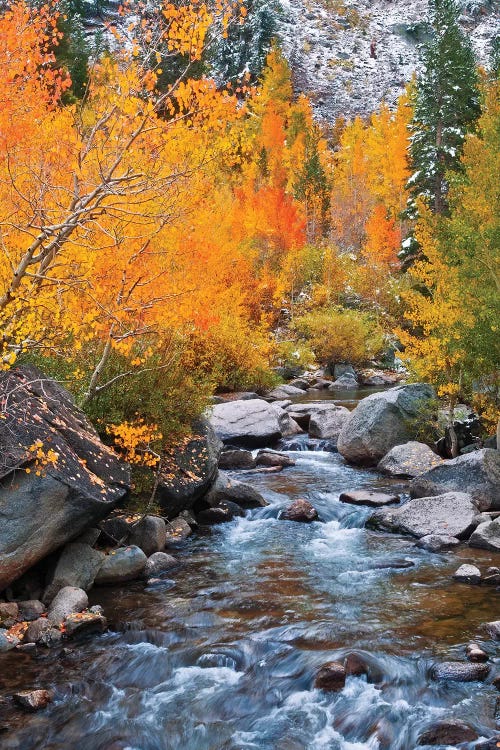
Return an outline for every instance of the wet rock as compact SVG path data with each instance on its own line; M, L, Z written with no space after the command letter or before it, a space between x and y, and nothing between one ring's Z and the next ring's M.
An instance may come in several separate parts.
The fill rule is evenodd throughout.
M375 662L373 658L368 655L357 652L353 652L346 655L344 662L345 673L349 676L366 676L368 682L373 683L380 683L383 679L383 675L382 671Z
M148 579L152 577L156 577L162 573L175 567L178 566L178 561L172 556L163 552L156 552L148 558L144 571L144 577Z
M276 400L287 399L291 397L303 395L304 389L290 384L291 385L281 385L275 388L271 391L266 394L266 398Z
M486 571L483 577L483 583L489 585L493 585L495 586L500 585L500 569L495 567L489 567Z
M107 623L106 619L103 615L89 612L81 612L83 613L69 615L64 622L65 633L68 638L74 638L92 634L99 634L107 631Z
M436 495L451 491L465 492L471 495L477 504L480 510L500 510L500 493L498 489L500 485L500 451L489 449L481 449L445 462L413 480L410 485L410 490L413 497Z
M177 446L174 453L165 464L157 488L156 499L167 519L175 519L181 511L191 509L196 501L208 491L216 479L218 472L218 462L222 445L211 424L206 420L202 419L193 424L194 435L189 440ZM233 408L234 404L230 403L216 406L213 409ZM236 403L252 405L252 401L241 401Z
M138 522L131 525L129 540L129 544L138 546L144 553L148 557L155 553L164 549L166 540L166 528L165 521L161 518L157 516L147 515L139 520Z
M282 437L282 433L279 422L279 413L272 405L261 399L255 399L250 401L237 401L216 405L211 409L210 422L217 435L222 441L239 447L250 448L265 447L273 444Z
M337 662L327 662L320 668L316 675L314 683L314 687L318 689L330 691L339 691L344 688L346 679L346 671L343 665Z
M249 469L255 468L256 464L256 461L252 454L252 452L244 449L230 449L228 450L224 450L220 455L218 464L220 469L226 470Z
M101 566L105 556L103 553L90 547L89 545L80 543L70 543L64 547L43 597L44 603L49 604L60 589L66 586L78 587L87 591L92 587L98 571Z
M137 579L142 576L147 560L147 558L143 551L137 546L129 546L116 549L106 556L96 577L95 582L97 585L110 584L116 584Z
M481 580L481 575L480 571L475 565L465 564L460 566L457 570L453 575L454 579L460 582L472 584L480 584Z
M452 549L460 544L460 541L455 537L442 534L431 534L421 538L416 542L416 546L431 552L436 552L434 553L445 551Z
M82 589L68 586L61 589L53 600L48 610L47 618L52 625L60 625L67 616L76 612L80 612L88 607L88 598L86 592Z
M406 443L412 439L410 424L412 420L416 420L421 410L435 395L432 388L424 384L413 384L392 388L386 392L373 394L362 400L345 421L338 439L338 449L347 461L355 464L371 466L377 464L394 446Z
M45 632L53 627L53 624L46 618L39 618L39 619L32 621L29 625L23 637L23 644L30 643L38 643L41 637Z
M244 512L240 506L230 501L221 501L221 502L199 512L197 516L197 519L200 524L215 524L224 523L232 521L235 517L244 515Z
M486 630L491 637L496 640L500 640L500 620L487 623L484 626Z
M249 508L264 507L268 505L267 501L251 485L232 479L221 471L215 483L211 489L196 505L195 509L199 512L208 508L216 506L223 502L228 502L235 503L243 508Z
M494 677L492 681L492 685L499 691L500 691L500 674L498 674L498 675ZM499 713L499 719L500 717L500 711ZM500 710L500 705L499 708Z
M318 519L318 512L309 502L303 499L298 499L291 504L280 514L279 519L284 520L307 523Z
M192 533L191 527L185 519L178 517L167 524L167 530L165 547L174 547L187 539Z
M30 621L38 619L43 614L46 612L46 607L40 600L25 600L17 603L18 607L18 619L21 621Z
M459 681L464 682L479 681L483 681L487 678L490 671L489 665L463 662L445 662L435 665L431 668L430 673L431 678L436 681Z
M346 421L350 415L349 410L344 407L338 406L324 411L318 411L311 415L308 428L309 434L312 438L327 439L337 441L341 430Z
M0 627L8 628L15 624L18 616L18 607L17 603L13 602L0 602Z
M460 720L452 719L444 719L434 723L419 736L418 745L456 745L460 743L471 742L478 739L478 734L468 725Z
M485 522L480 524L473 533L469 541L469 546L472 547L484 549L496 552L500 552L500 519L497 519Z
M4 653L13 649L19 644L19 639L8 635L8 631L4 628L0 628L0 653Z
M496 736L488 740L478 743L474 746L474 750L497 750L500 746L500 735Z
M372 565L372 569L405 569L416 566L415 565L414 561L406 559L397 559L393 560L376 562L376 560Z
M257 465L269 467L280 467L284 468L293 466L297 463L289 455L275 451L266 450L262 450L257 454L256 461Z
M44 631L40 636L38 642L38 646L43 646L47 648L52 648L60 645L62 641L62 633L58 628L52 627Z
M487 662L489 657L487 653L476 643L470 643L466 648L466 655L468 660L472 662L479 663Z
M470 495L457 492L451 492L438 496L412 499L397 509L382 509L375 512L367 523L369 527L397 533L410 534L419 538L431 535L444 535L464 539L468 538L479 522L478 510Z
M443 463L443 460L437 455L425 444L414 441L411 441L404 444L393 447L381 460L377 466L377 470L389 476L407 478L413 478L425 473L434 467Z
M45 708L53 699L53 695L51 691L40 689L39 690L27 691L23 691L13 694L13 698L16 703L23 708L34 712Z
M56 382L45 377L33 366L21 366L0 374L0 395L8 393L9 409L0 426L0 505L2 509L2 522L0 526L0 591L5 588L38 562L106 516L130 488L130 470L111 449L102 443L97 433L85 416L75 405L69 393ZM58 460L42 473L18 471L12 483L12 467L24 467L34 460L26 449L38 440L58 453Z
M365 505L373 507L379 507L391 504L398 503L400 499L398 495L390 495L376 491L366 490L352 490L354 491L342 492L338 499L342 502L355 505Z

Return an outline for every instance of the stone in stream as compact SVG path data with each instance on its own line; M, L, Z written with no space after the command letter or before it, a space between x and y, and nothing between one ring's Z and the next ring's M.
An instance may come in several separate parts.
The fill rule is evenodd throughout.
M421 538L416 542L415 546L435 553L445 551L452 549L460 544L460 540L455 537L443 534L430 534Z
M481 580L481 572L476 566L468 564L462 564L453 575L454 579L460 582L472 584L480 584Z
M381 683L384 676L382 671L375 662L373 658L366 654L357 652L351 652L346 655L344 661L344 667L347 676L366 676L367 682L374 683Z
M38 619L43 614L46 612L46 608L42 602L38 600L27 600L23 601L17 602L18 608L18 619L21 621L30 621Z
M496 585L494 586L500 585L500 569L496 567L489 567L486 571L483 577L483 583L490 585Z
M417 420L422 408L436 396L434 390L426 384L414 384L392 388L382 393L373 394L363 399L345 421L338 439L338 451L348 461L355 464L369 466L376 465L394 446L406 443L414 437L411 422Z
M116 549L106 556L98 573L95 580L96 585L111 584L116 584L139 579L142 575L147 561L147 557L139 547L133 545Z
M476 744L474 747L474 750L497 750L500 746L500 735L496 735L496 736L489 739Z
M54 598L48 610L47 617L50 623L57 626L61 624L68 615L76 612L80 612L88 607L88 598L86 592L81 588L67 586L61 589Z
M480 510L500 510L500 451L489 449L481 449L445 462L413 480L410 485L410 492L413 497L436 495L451 491L466 492L472 496Z
M489 635L495 640L500 640L500 620L487 623L484 626Z
M90 612L79 613L81 614L76 613L68 616L64 622L65 633L68 638L74 638L92 634L101 634L107 630L107 623L106 619L103 615Z
M301 499L297 499L283 511L281 513L279 517L282 520L307 523L314 521L318 519L318 512L307 500Z
M337 378L329 387L329 390L335 391L336 390L355 390L359 387L359 383L355 374L345 373Z
M260 450L257 455L256 460L256 464L260 466L271 467L280 467L284 468L294 466L296 464L295 460L285 453L281 453L276 451L266 450Z
M216 524L229 522L238 516L244 516L244 512L240 506L233 502L229 501L222 501L201 511L197 515L197 521L201 524Z
M400 507L393 509L386 508L376 511L367 522L367 527L398 533L409 534L420 538L434 534L451 536L461 539L467 539L478 524L480 519L477 507L470 495L457 492L451 492L438 496L412 499Z
M391 504L398 503L400 499L399 495L392 495L370 490L352 490L354 491L343 492L339 497L340 502L356 505L365 505L373 507L379 507Z
M346 679L346 669L341 663L331 661L333 662L328 662L321 666L315 677L314 686L317 689L332 691L339 691L344 688Z
M475 730L462 721L455 719L444 719L435 722L420 735L418 741L418 745L456 745L460 743L465 743L472 742L479 738Z
M431 666L430 674L431 678L436 681L458 681L462 682L483 681L488 677L490 670L489 665L479 663L457 662L445 662Z
M33 712L45 708L49 703L53 701L53 692L43 689L28 691L22 691L15 693L12 697L17 704L23 708Z
M17 619L19 610L17 602L0 602L0 627L8 628L15 624Z
M192 532L190 525L184 518L178 517L168 523L167 526L166 542L165 544L166 548L177 546L188 538Z
M227 403L214 405L211 410L209 420L217 436L224 442L238 447L249 448L266 447L278 441L283 436L279 421L279 411L263 399L255 399L248 401L234 401Z
M327 439L337 441L341 430L343 426L350 414L349 410L345 407L332 405L334 407L323 411L318 411L311 415L308 429L310 437L322 439Z
M161 518L157 516L146 515L137 522L130 525L129 544L138 546L144 553L148 557L155 553L164 549L166 540L166 528L165 521Z
M469 541L469 546L472 547L484 549L496 552L500 552L500 520L498 517L497 519L485 522L480 524L473 533Z
M30 622L22 640L23 644L30 643L38 643L45 632L53 627L53 624L46 618L40 618L31 622Z
M377 470L384 474L394 477L409 478L413 478L422 474L428 471L432 468L443 463L443 459L435 453L425 444L415 441L411 441L404 444L395 446L381 459L377 466Z
M223 472L220 471L216 481L208 493L195 504L195 511L199 513L209 507L213 507L223 502L229 502L234 503L243 508L249 508L264 507L268 504L261 494L250 485L233 479Z
M476 643L469 643L466 648L466 655L468 660L472 662L481 663L488 661L488 654Z
M226 470L249 469L255 468L256 464L256 461L251 451L243 449L225 449L220 455L218 464L220 469Z
M291 396L300 396L304 394L304 389L290 384L291 385L282 385L278 386L271 391L266 394L266 398L274 400L282 400L287 399Z
M178 561L172 556L163 552L155 552L147 560L143 575L147 579L157 576L166 571L178 566Z
M8 630L4 628L0 628L0 653L4 653L13 649L19 644L19 639L8 634Z
M87 544L77 543L68 543L63 550L43 595L43 600L46 604L50 603L59 590L66 586L76 587L88 591L92 586L105 557L104 553L94 549Z

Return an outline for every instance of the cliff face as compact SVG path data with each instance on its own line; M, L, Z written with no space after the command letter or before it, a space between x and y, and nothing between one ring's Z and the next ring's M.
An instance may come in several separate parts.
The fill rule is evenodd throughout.
M296 90L306 93L314 102L316 114L319 118L331 123L340 115L351 117L359 114L364 116L377 109L383 100L393 106L418 66L418 46L426 37L427 0L281 0L282 10L278 24L282 46L293 67ZM500 2L496 0L462 0L463 12L461 20L474 45L479 62L487 63L491 40L500 33Z

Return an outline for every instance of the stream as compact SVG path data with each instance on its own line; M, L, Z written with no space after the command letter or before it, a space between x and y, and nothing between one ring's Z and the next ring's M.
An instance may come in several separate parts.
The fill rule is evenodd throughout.
M32 715L14 711L0 717L0 749L5 750L295 750L411 750L417 747L419 734L435 720L453 717L467 722L484 738L493 736L499 720L498 691L488 683L434 683L429 677L429 666L443 660L465 660L465 647L470 640L480 643L493 659L500 657L496 644L486 638L479 625L499 618L498 595L492 587L455 584L450 576L462 562L474 562L482 568L494 564L493 554L463 547L447 554L432 554L415 547L413 539L368 531L363 526L371 511L339 503L340 491L365 487L405 491L404 484L381 478L376 472L349 467L338 454L317 449L323 446L303 438L287 444L297 465L277 474L234 472L234 477L251 483L271 503L229 523L204 530L174 553L182 565L151 587L139 582L116 588L96 588L90 592L90 601L103 605L111 631L70 648L1 656L0 699L18 689L53 688L57 698L46 710ZM342 660L349 653L358 654L369 666L369 675L347 677L346 687L337 694L313 689L314 675L325 661ZM322 520L308 525L278 520L279 511L297 498L306 497L317 509ZM337 397L337 403L347 403L353 394Z

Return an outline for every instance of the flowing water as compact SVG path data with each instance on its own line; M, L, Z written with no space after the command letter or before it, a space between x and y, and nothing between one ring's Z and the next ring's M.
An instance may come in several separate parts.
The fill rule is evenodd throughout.
M417 746L419 733L435 719L455 717L466 721L483 737L495 735L498 693L490 683L434 683L429 677L429 666L438 661L464 658L465 645L471 640L479 641L494 660L500 656L493 642L484 639L480 624L499 617L497 593L490 588L454 584L449 578L460 563L477 561L483 568L494 562L491 554L466 549L437 556L415 548L412 539L372 532L363 528L370 511L339 503L339 492L357 487L397 487L375 473L347 466L339 455L303 440L290 446L297 465L278 474L247 474L246 479L265 495L270 505L196 536L176 553L182 565L161 582L149 587L142 583L91 591L91 602L104 605L111 631L68 650L2 656L0 663L0 696L21 688L48 687L55 689L55 703L35 716L9 710L0 737L1 750L364 750L411 750ZM341 693L328 693L313 689L314 675L323 662L342 659L355 652L369 664L368 676L349 677ZM278 520L279 511L297 497L307 497L317 508L322 521L308 525Z

